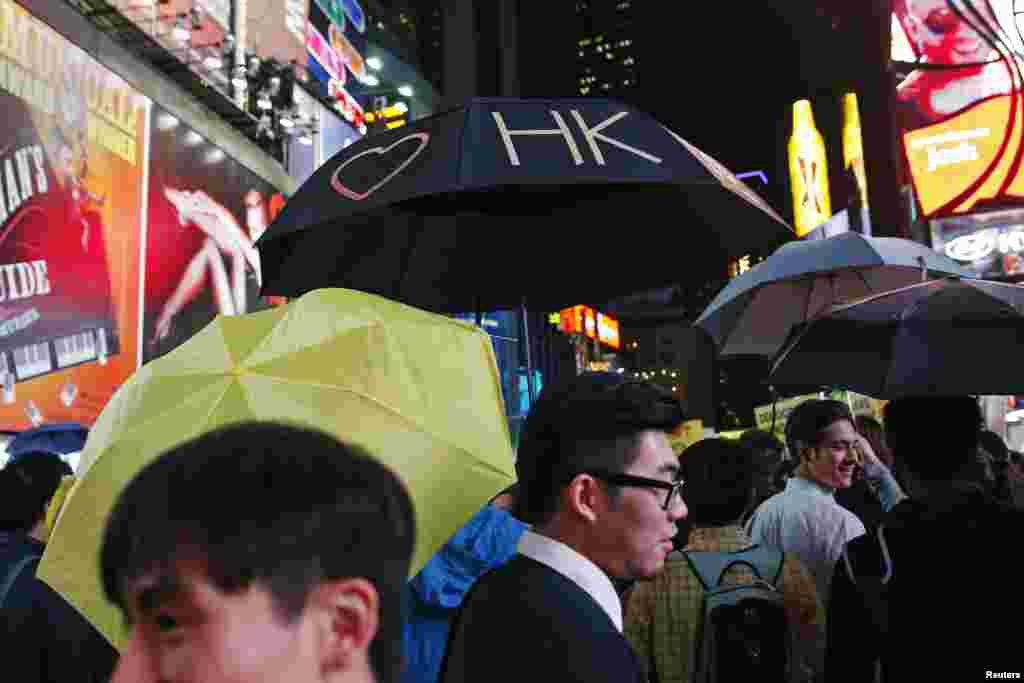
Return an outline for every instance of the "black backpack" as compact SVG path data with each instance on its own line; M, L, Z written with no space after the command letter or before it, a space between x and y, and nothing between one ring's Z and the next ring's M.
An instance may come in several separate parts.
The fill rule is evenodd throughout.
M776 548L756 545L745 550L731 553L715 552L684 552L691 568L703 585L705 592L702 606L704 617L702 632L697 634L696 661L692 670L694 683L753 681L760 683L783 683L790 680L793 664L792 639L781 592L777 586L782 574L784 554ZM726 572L737 564L748 566L755 574L755 582L721 587L721 582Z

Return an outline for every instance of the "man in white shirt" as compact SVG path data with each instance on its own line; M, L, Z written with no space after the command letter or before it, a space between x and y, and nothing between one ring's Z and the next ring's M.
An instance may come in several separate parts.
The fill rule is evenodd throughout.
M748 533L755 542L773 546L798 555L816 581L819 597L827 604L833 569L847 542L866 533L864 524L851 512L837 503L834 496L836 489L851 487L856 466L864 466L866 478L887 512L904 497L888 468L876 457L867 441L856 432L852 414L845 404L832 400L811 400L800 404L791 414L786 424L786 440L789 451L800 462L793 477L788 480L784 491L766 500L754 513L748 525Z
M588 373L545 388L524 424L516 466L521 491L513 514L534 527L522 536L514 559L481 578L466 597L452 630L441 674L442 683L491 680L640 683L646 678L643 668L622 633L622 606L612 581L652 579L663 567L679 522L688 512L680 495L679 466L666 434L684 421L679 401L650 383L629 381L614 373ZM514 648L501 634L514 634Z

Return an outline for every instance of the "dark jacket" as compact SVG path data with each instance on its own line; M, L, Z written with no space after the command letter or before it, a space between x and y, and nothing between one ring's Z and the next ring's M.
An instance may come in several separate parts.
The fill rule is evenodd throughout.
M884 517L883 534L891 561L891 579L884 586L880 580L886 567L877 531L848 542L847 555L856 581L852 581L842 558L836 565L829 607L826 671L828 680L873 681L874 660L880 658L885 680L965 680L985 678L985 672L1019 672L1022 660L1017 630L1006 626L1024 612L1024 594L1010 577L1015 576L1018 531L1024 527L1024 512L1002 505L979 490L965 489L920 501L906 499L897 505Z
M406 619L403 630L403 653L405 658L401 683L437 683L452 620L474 582L484 573L505 563L515 554L518 541L527 527L508 513L487 505L465 524L405 587Z
M499 680L539 683L545 681L592 683L641 683L645 680L641 664L623 635L596 601L577 584L545 565L522 555L516 555L511 561L481 578L467 596L453 626L440 679L444 683L464 683Z
M884 514L882 506L877 496L862 477L858 477L849 488L837 490L835 494L836 502L856 515L864 525L870 535L882 521Z
M0 641L2 645L4 670L16 675L11 680L27 683L104 683L109 680L117 660L117 652L66 600L35 576L39 562L38 558L24 567L11 587L0 613ZM20 559L30 555L42 556L43 544L23 534L0 532L0 582L4 581L14 566Z

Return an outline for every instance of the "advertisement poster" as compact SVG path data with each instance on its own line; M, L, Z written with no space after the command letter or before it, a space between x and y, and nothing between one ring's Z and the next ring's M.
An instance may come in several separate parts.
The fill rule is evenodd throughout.
M931 218L1024 205L1024 174L1020 173L1024 152L1024 100L1022 96L1021 41L1012 2L983 0L894 0L894 71L904 76L897 87L897 107L908 173L916 193L922 217Z
M300 66L306 63L306 48L307 0L284 0L275 2L262 2L257 5L250 4L245 16L246 22L246 44L252 46L259 46L259 55L263 58L273 58L286 65L293 60Z
M138 367L141 228L148 101L120 79L11 1L0 0L0 116L5 124L0 135L0 371L0 428L19 431L46 422L73 420L90 425L115 390Z
M329 54L336 55L351 76L360 81L365 81L368 75L365 57L367 42L365 35L365 18L359 5L353 0L342 2L335 0L310 0L308 20L312 32L321 40L326 39ZM311 54L319 58L322 65L330 72L332 65L324 64L323 49L314 54L311 49ZM344 81L346 76L332 76ZM360 19L362 28L353 18Z
M254 244L270 222L272 206L280 202L273 187L163 109L154 104L151 127L144 311L144 363L171 350L200 330L218 314L241 314L265 308L280 301L260 298L260 258Z

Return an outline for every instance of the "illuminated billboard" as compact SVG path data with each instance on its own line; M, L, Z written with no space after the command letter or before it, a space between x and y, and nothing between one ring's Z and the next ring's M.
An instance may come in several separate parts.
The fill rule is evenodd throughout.
M621 343L618 320L610 316L597 312L588 306L579 305L559 311L559 329L569 334L583 334L592 339L596 338L601 342L615 349L620 349Z
M932 244L935 249L955 260L967 269L984 278L993 278L1024 275L1024 210L1016 209L940 219L931 222Z
M115 390L138 367L140 343L139 292L146 149L149 100L14 2L0 0L0 115L5 124L0 135L0 385L0 430L21 430L48 422L73 420L90 425Z
M915 191L922 217L931 218L1024 205L1024 176L1020 172L1024 149L1024 121L1021 66L1022 44L1012 3L975 0L893 0L893 70L903 77L897 87L897 113L908 174Z

